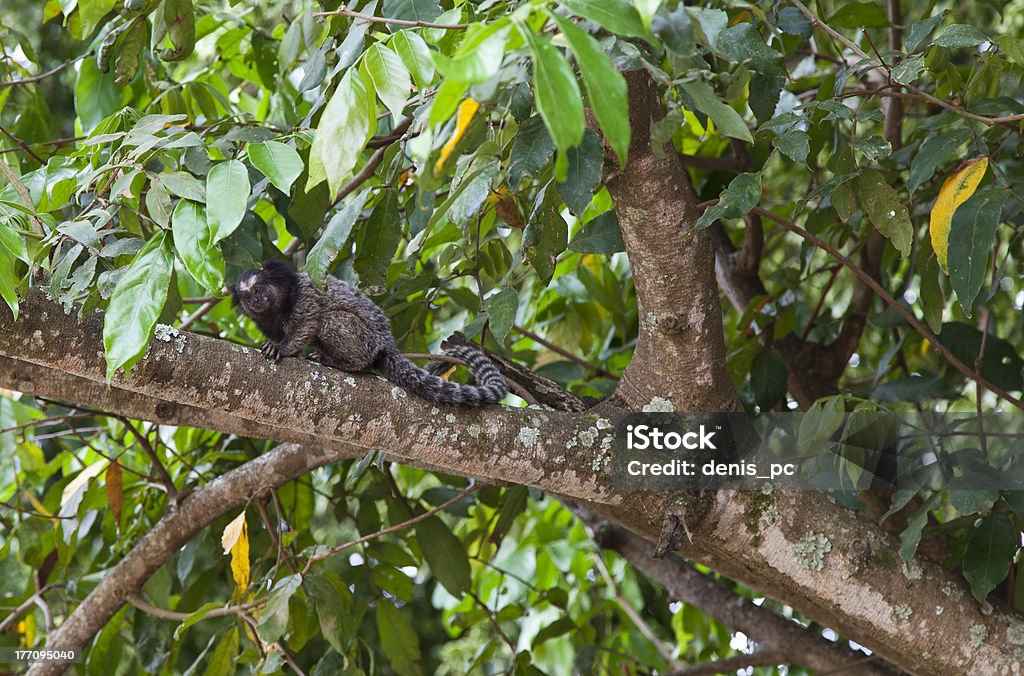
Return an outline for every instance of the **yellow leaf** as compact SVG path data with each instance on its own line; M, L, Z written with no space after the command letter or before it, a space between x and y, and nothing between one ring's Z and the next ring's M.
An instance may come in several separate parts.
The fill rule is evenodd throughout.
M479 106L478 102L468 97L459 104L456 117L456 128L451 138L442 148L440 156L435 165L434 169L435 173L440 172L455 147L463 137Z
M77 491L87 485L89 480L99 475L104 470L104 466L108 463L105 459L101 459L88 466L84 469L64 487L60 503L62 508L68 503Z
M968 162L946 180L940 190L930 217L930 233L932 244L942 271L948 275L947 255L948 251L948 238L954 213L958 207L975 193L988 166L988 157L982 156Z
M249 543L244 509L241 514L225 527L222 536L222 546L225 554L231 553L231 566L232 576L236 585L236 596L240 596L248 586L250 574Z
M120 530L120 523L123 505L123 471L118 461L114 460L107 469L105 477L105 484L108 502L114 517L119 532Z

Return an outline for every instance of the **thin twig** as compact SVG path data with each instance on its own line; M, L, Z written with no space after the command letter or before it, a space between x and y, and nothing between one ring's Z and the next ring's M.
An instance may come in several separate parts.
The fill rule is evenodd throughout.
M195 613L179 612L157 607L147 602L136 592L127 597L128 602L136 608L152 616L173 621L183 621ZM265 600L259 600L238 605L212 609L205 614L203 619L210 619L234 615L239 615L247 610L264 604Z
M44 161L27 145L25 141L14 135L4 127L0 125L0 131L13 142L17 145L34 160L40 164L44 164Z
M67 60L53 69L37 75L10 81L4 81L0 82L0 89L25 84L37 82L54 75L62 71L72 64L93 54L92 49L90 51Z
M470 24L440 24L415 20L413 21L372 16L351 10L345 7L342 7L336 10L325 12L316 12L311 15L315 17L345 16L358 19L372 23L377 23L394 25L408 27L413 27L430 28L452 30L452 29L461 30L469 28Z
M529 330L515 324L512 329L522 335L542 345L548 349L558 354L566 359L603 377L618 380L618 378L606 370L583 359L573 354L567 350L545 339Z
M438 513L467 496L479 490L480 484L472 484L449 500L421 514L400 523L334 547L312 554L302 570L302 575L306 575L314 563L386 534L403 530Z
M57 146L70 144L85 139L87 136L81 135L82 136L77 136L33 143L32 145L39 146ZM21 148L9 148L5 149L0 149L0 155L8 153L17 152Z
M187 330L198 320L204 316L218 304L221 299L215 297L215 299L206 302L199 308L185 319L178 327L179 330Z

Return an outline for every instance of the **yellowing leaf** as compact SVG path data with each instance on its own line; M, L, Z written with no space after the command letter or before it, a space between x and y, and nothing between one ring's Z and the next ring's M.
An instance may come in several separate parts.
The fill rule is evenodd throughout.
M467 96L458 106L456 120L456 128L451 138L443 147L434 168L435 173L440 172L444 165L456 146L462 138L479 107L479 103Z
M60 503L62 508L67 504L78 490L82 488L93 478L99 475L103 470L108 461L104 460L99 460L88 466L84 469L64 487Z
M232 576L236 585L236 596L240 596L248 586L250 573L249 550L249 543L244 509L241 514L226 526L222 535L222 545L224 553L231 555L231 566Z
M933 248L943 272L948 275L948 239L954 213L959 206L974 194L988 166L988 158L983 156L970 161L946 180L940 190L930 217L930 234Z
M123 471L118 461L114 460L107 469L105 477L105 486L107 495L108 503L113 514L117 525L118 531L120 531L120 523L123 505Z

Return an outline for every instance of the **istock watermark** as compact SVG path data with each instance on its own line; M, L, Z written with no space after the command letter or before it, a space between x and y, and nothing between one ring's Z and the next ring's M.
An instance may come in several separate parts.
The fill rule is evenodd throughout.
M770 413L760 415L730 414L633 413L613 417L612 459L609 468L615 488L662 491L720 490L818 490L835 494L868 490L916 490L925 487L989 493L1024 490L1024 415L1009 412L981 417L971 414L894 413L874 406L852 410Z

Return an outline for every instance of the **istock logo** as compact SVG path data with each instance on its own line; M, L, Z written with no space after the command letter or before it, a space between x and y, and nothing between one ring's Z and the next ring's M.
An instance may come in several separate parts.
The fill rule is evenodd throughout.
M718 450L713 440L716 431L708 431L705 425L700 425L697 431L692 431L681 433L672 431L664 432L655 426L630 424L626 426L627 434L627 450L677 450L681 448L688 450Z

